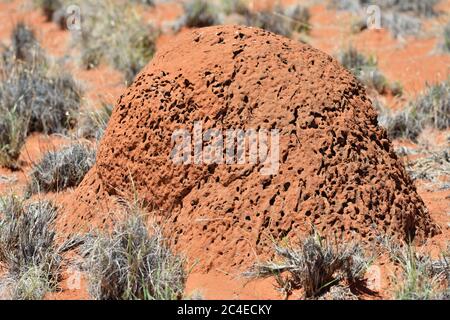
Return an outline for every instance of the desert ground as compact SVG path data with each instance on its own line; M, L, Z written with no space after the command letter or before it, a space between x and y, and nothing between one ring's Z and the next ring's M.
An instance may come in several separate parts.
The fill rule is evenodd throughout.
M323 300L450 299L450 0L321 1L317 0L158 0L143 1L41 0L1 0L0 5L0 298L17 300L120 299L318 299ZM247 137L239 154L239 146L226 149L230 130ZM188 138L187 152L175 161L177 137ZM256 133L259 156L252 162L251 133ZM260 134L271 133L268 145ZM267 172L269 155L273 171ZM203 131L198 148L198 129Z

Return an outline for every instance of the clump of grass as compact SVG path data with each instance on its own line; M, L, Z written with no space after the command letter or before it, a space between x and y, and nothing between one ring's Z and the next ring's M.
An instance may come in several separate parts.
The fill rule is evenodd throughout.
M3 81L0 85L0 97L1 105L6 109L10 111L14 109L22 116L29 119L28 124L28 132L42 132L47 134L56 133L65 133L67 129L72 128L76 120L75 115L81 104L81 90L70 74L56 71L54 76L51 71L45 68L22 65L20 62L16 61L14 67L1 77Z
M55 133L65 133L75 125L76 119L75 115L80 107L82 93L80 88L70 74L61 71L58 66L50 66L44 52L37 42L31 29L20 22L12 33L12 45L3 52L0 64L0 125L2 129L0 133L0 165L13 168L17 168L17 160L28 133L41 132L48 134Z
M204 0L190 0L183 3L185 14L183 18L184 24L186 27L193 28L198 28L216 25L220 24L219 16L215 7L210 1Z
M59 11L63 6L64 5L63 1L59 0L33 0L35 6L41 9L48 22L54 21L53 20L55 13Z
M307 238L296 247L275 245L275 252L280 260L256 264L251 271L247 274L253 277L264 277L275 276L280 287L288 294L295 288L303 288L306 298L313 298L321 295L334 285L338 284L340 281L345 280L350 283L354 283L361 281L369 264L368 260L364 255L362 248L358 245L333 244L328 242L316 234ZM282 275L287 272L287 276Z
M78 129L78 136L87 139L93 139L98 141L102 138L107 126L109 120L112 114L113 106L108 104L104 104L100 110L91 111L82 114Z
M11 46L5 49L2 55L3 61L2 68L6 71L10 71L16 62L21 62L30 65L46 65L46 60L44 52L36 38L34 31L22 22L19 22L13 30L11 37Z
M429 86L423 94L415 101L411 102L401 111L393 115L386 124L388 132L391 138L409 138L415 141L425 127L432 127L440 130L444 130L450 127L450 79L442 83Z
M241 0L224 0L219 4L204 0L191 0L184 3L185 14L177 24L179 29L183 26L191 28L198 28L221 24L225 16L236 15L242 19L238 20L244 25L256 27L278 34L288 37L292 36L294 32L301 33L306 33L310 31L310 23L309 25L310 13L307 7L297 4L286 7L277 6L274 10L269 10L254 12L249 9L247 3Z
M94 299L109 300L130 300L139 299L162 300L180 299L183 293L186 276L184 269L184 259L173 254L168 248L160 229L153 226L150 233L144 219L143 210L133 204L128 210L126 219L118 222L111 234L93 234L83 246L83 253L87 256L86 265L89 281L89 292Z
M421 179L433 182L437 185L439 189L444 189L448 188L448 183L443 182L440 177L450 176L450 151L446 150L443 151L431 153L424 157L406 163L406 169L409 175L414 179Z
M438 0L411 0L407 1L399 0L382 0L378 2L382 9L388 9L398 12L402 12L424 17L432 17L438 15L435 9L435 5L440 1Z
M76 187L83 179L87 172L91 169L95 162L96 152L93 148L80 143L76 143L57 151L53 151L46 153L41 161L33 166L30 176L30 182L27 189L27 193L31 195L41 192L57 192L72 187Z
M240 15L245 16L245 15L249 14L249 12L248 1L242 0L222 0L221 3L222 9L225 15L237 14Z
M449 22L444 26L442 34L442 38L438 46L438 49L441 51L448 53L450 53L450 22Z
M445 51L450 52L450 23L449 23L445 26L444 31L444 50L447 50Z
M395 298L401 300L425 300L433 298L437 289L437 279L431 270L431 261L429 257L418 255L410 245L407 248L398 252L394 258L400 266L402 270L401 278L396 278L396 282L398 283L398 287L395 292Z
M372 57L368 58L359 52L354 47L350 46L348 48L339 52L337 57L339 62L347 69L353 73L361 82L369 88L374 90L381 94L384 94L390 92L395 95L402 95L402 89L400 84L396 83L391 85L377 67L377 61Z
M9 110L1 106L0 107L0 114L1 112L0 121L0 166L7 167L14 170L18 169L18 161L22 147L25 143L28 129L28 123L29 119L17 112L15 108Z
M285 16L290 20L290 27L293 31L301 33L308 33L311 29L310 20L311 16L310 12L308 8L298 4L297 4L286 7L283 11Z
M392 277L397 286L394 292L394 298L401 300L422 300L437 299L441 297L446 293L439 289L450 271L448 261L448 255L444 260L434 261L427 255L417 252L411 244L402 244L394 242L389 239L384 239L380 242L388 252L393 262L400 267L400 274ZM447 287L448 285L448 277L447 279Z
M308 33L311 28L309 22L310 16L309 9L301 5L297 4L286 7L277 6L273 11L250 12L246 17L247 25L261 28L274 33L288 37L292 37L294 32L302 33Z
M101 1L86 0L82 2L82 12L85 12L81 39L74 39L81 44L81 60L83 65L88 69L97 67L101 61L105 61L124 74L127 83L131 83L143 67L150 61L154 54L155 50L155 42L158 32L155 28L142 22L140 17L130 4L125 2L117 3L111 0ZM99 16L97 12L103 12Z
M276 14L270 10L263 11L252 13L246 17L246 24L249 26L257 27L271 32L277 34L288 37L292 36L292 31L289 26L286 22L284 17Z
M60 272L61 258L55 245L55 233L52 227L57 211L55 207L49 202L42 201L26 205L22 199L12 195L0 199L0 262L5 268L7 272L1 279L0 291L13 299L42 299L45 294L56 289Z

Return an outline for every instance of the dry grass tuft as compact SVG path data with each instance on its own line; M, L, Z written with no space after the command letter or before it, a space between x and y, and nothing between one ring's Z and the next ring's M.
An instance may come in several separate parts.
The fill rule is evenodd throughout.
M86 267L89 278L89 292L94 299L107 300L132 300L136 299L163 300L182 299L186 277L184 269L185 262L183 258L172 253L168 248L160 229L152 225L150 233L144 219L142 209L134 205L127 211L128 217L118 222L111 234L96 233L91 236L83 247L84 256L87 256Z
M344 280L350 283L354 283L362 280L365 272L370 263L364 255L362 248L358 245L332 244L316 235L307 238L295 247L289 246L283 247L276 244L275 251L280 260L256 264L253 268L247 275L253 277L266 277L275 276L281 289L288 294L294 289L299 288L303 288L306 298L316 298L322 295L333 286Z
M56 289L58 281L61 258L55 245L55 233L52 227L57 211L55 207L49 202L44 201L25 204L23 199L11 195L0 199L0 262L7 271L0 282L0 295L7 298L18 299L42 299L45 294Z

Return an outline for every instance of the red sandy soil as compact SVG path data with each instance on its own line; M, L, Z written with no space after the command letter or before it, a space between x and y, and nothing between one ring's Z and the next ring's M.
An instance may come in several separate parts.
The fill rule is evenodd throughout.
M409 38L404 43L396 41L385 31L366 31L352 36L347 19L351 19L348 13L338 13L328 9L323 5L313 5L312 10L312 32L308 41L314 46L332 55L340 48L351 43L364 52L377 55L380 68L387 76L389 81L399 80L402 84L407 98L415 96L423 90L427 83L434 83L445 79L449 74L450 56L433 53L439 35L433 29L433 22L427 23L428 33L423 38ZM273 279L248 283L237 273L226 273L218 267L208 273L192 273L188 280L186 294L199 290L207 298L280 298L280 294L275 291ZM68 32L60 30L58 26L47 22L40 12L23 5L23 1L14 0L10 3L0 2L0 41L8 43L10 34L16 22L24 20L33 27L44 48L52 55L60 57L70 51L70 36ZM110 103L116 101L125 88L121 75L107 66L88 71L80 69L74 64L73 71L77 78L85 82L87 101L88 106L98 106L105 100ZM426 204L432 218L440 227L442 234L433 237L422 249L438 254L439 248L443 248L450 237L450 214L450 191L427 191L420 182L417 191ZM18 181L11 184L0 182L0 194L10 190L19 191L27 181L26 175L32 162L38 160L44 151L59 146L63 140L59 138L34 135L28 140L21 157L24 162L23 170L15 172L0 168L0 176L16 177ZM144 17L161 25L163 21L176 19L180 12L180 5L163 4L144 12ZM82 279L81 291L69 289L65 281L61 284L63 291L48 296L49 299L87 299L86 280ZM392 268L386 260L381 259L376 263L382 269L382 281L379 295L363 297L370 299L382 297L390 297L391 286L388 277ZM158 47L170 44L174 35L162 35L158 42ZM402 105L406 98L398 101L391 97L386 97L389 105L397 107ZM56 196L59 202L64 203L66 198L72 198L72 190ZM441 1L440 8L445 11L447 17L450 10L449 0ZM446 17L433 20L442 25L447 18ZM296 1L283 1L289 4ZM257 1L259 5L264 1Z

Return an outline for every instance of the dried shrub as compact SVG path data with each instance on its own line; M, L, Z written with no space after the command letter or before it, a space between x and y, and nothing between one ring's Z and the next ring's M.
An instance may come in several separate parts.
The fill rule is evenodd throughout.
M96 152L93 148L81 143L76 143L57 151L53 151L46 153L41 161L33 166L30 176L30 182L27 188L27 192L29 195L41 192L57 192L72 187L76 187L95 163Z
M179 256L173 254L168 248L160 229L153 225L149 233L141 208L134 204L127 211L127 217L116 224L111 234L97 233L92 235L82 247L86 260L86 268L89 279L89 290L92 298L102 300L132 300L136 299L165 300L180 299L183 294L186 277L184 269L185 260Z
M46 293L56 289L60 272L61 258L55 244L55 233L52 227L57 211L55 207L49 202L43 201L25 204L23 199L11 195L0 199L0 262L5 268L7 272L0 281L0 293L4 296L14 299L42 299Z

